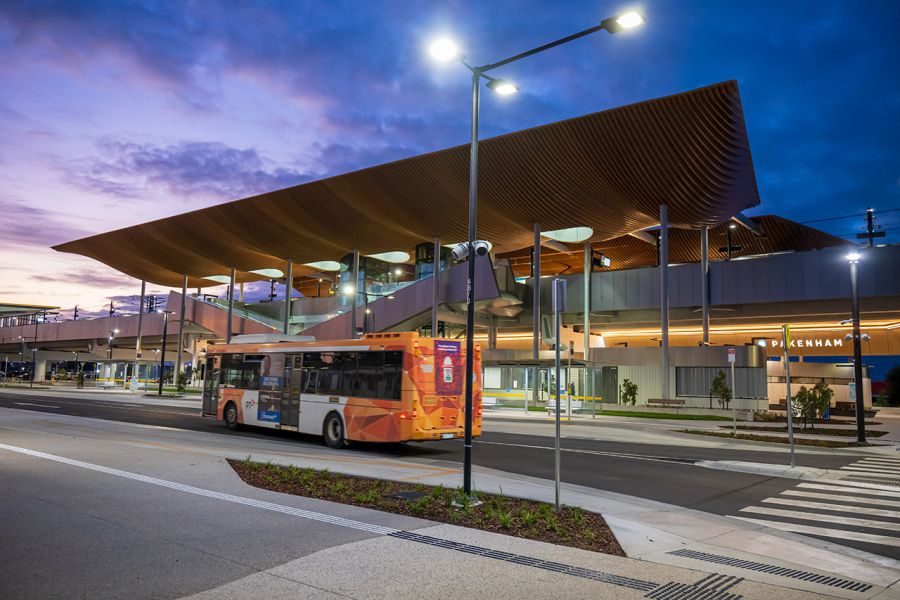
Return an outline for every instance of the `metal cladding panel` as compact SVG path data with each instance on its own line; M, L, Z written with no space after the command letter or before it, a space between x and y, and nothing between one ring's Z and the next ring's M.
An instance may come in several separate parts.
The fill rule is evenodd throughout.
M667 203L672 227L716 226L736 213L760 204L737 83L729 81L679 94L520 131L480 142L479 237L490 240L498 254L532 245L534 222L547 231L579 225L593 228L593 241L607 240L658 224L659 204ZM89 256L138 279L169 286L180 286L182 273L189 275L189 286L210 285L202 277L237 268L239 281L257 279L250 270L278 267L289 257L297 264L336 258L356 247L363 255L409 248L438 236L449 243L466 239L469 148L464 145L299 185L59 245L53 249Z

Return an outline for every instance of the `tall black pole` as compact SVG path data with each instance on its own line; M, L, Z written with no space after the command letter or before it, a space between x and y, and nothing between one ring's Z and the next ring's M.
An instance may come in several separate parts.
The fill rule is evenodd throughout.
M159 374L159 380L158 395L162 396L163 391L164 371L166 348L167 338L167 334L168 312L164 312L164 323L162 341L162 346L160 355Z
M857 273L857 260L851 260L850 265L851 287L851 303L853 330L854 368L857 432L858 442L865 443L864 401L863 386L863 371L860 332L860 322Z
M477 208L478 127L480 84L481 71L472 69L472 116L471 131L468 241L467 310L465 381L465 430L464 453L464 492L467 496L471 495L473 407L474 336L475 296L475 249Z

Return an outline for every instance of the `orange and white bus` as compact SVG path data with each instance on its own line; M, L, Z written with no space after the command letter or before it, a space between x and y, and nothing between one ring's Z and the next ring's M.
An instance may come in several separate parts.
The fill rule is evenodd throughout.
M231 344L208 345L203 397L203 414L222 420L232 429L245 425L282 429L323 436L328 447L339 448L351 441L398 442L450 439L464 437L465 408L464 383L465 346L457 341L419 337L416 332L369 334L358 340L317 341L310 337L265 334L236 336ZM481 433L481 382L480 349L476 346L475 354L473 396L473 436Z

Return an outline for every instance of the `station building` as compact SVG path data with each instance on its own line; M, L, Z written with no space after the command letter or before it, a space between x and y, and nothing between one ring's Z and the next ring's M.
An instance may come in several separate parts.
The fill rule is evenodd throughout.
M736 349L735 402L740 409L764 409L785 399L782 324L791 324L792 381L808 386L824 379L835 391L835 404L850 402L854 385L849 334L850 280L846 255L856 245L776 215L746 216L760 201L737 83L732 81L483 140L480 144L478 235L491 249L476 261L476 339L483 348L485 397L498 404L526 407L544 404L558 386L583 407L617 402L624 378L638 384L637 404L715 409L709 393L712 379L727 367L728 348ZM356 171L58 245L55 250L85 255L141 280L182 290L169 295L169 341L176 371L188 364L202 374L203 344L244 332L282 331L335 340L375 332L418 330L422 334L457 338L465 335L466 266L454 260L453 249L467 237L468 145L464 145ZM865 247L858 267L865 355L898 355L900 344L900 247ZM243 283L272 280L291 282L292 296L244 303ZM560 339L553 338L550 285L558 277L568 282ZM54 334L54 344L102 344L109 325L98 321L90 333ZM161 331L137 327L131 354L161 344ZM566 368L558 383L549 367L557 344L563 349ZM8 349L15 324L0 325L0 352ZM230 291L221 298L204 296L202 289L225 283ZM871 403L870 380L863 378L867 404Z

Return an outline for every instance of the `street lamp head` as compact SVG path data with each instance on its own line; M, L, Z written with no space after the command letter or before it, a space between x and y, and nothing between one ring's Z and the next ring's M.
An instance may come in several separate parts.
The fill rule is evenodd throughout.
M859 261L861 257L860 253L856 252L851 252L847 254L846 259L847 259L849 263L853 264L858 262Z
M355 290L354 286L350 285L345 285L342 290L344 294L349 295L350 295L354 294Z
M439 62L446 63L453 62L462 58L462 55L456 43L452 40L448 38L440 38L432 43L429 49L432 58Z
M646 23L645 19L642 14L636 11L629 11L614 17L608 18L601 22L601 26L611 34L627 29L633 29Z
M503 96L510 95L517 93L520 89L514 83L501 79L492 79L488 82L487 86L498 94Z

